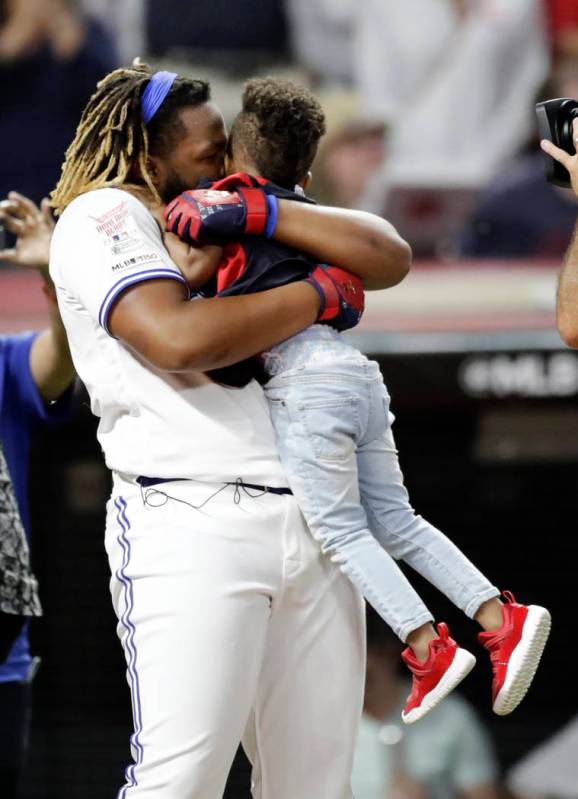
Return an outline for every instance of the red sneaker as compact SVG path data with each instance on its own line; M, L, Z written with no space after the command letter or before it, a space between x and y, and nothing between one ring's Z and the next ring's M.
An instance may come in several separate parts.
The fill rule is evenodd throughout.
M511 592L504 590L503 594L507 601L502 606L504 622L501 628L494 632L482 632L478 634L479 641L489 652L493 670L492 696L494 712L499 715L505 715L513 711L524 697L533 679L549 634L551 623L550 613L544 608L532 605L528 606L516 603L515 598Z
M444 622L437 625L438 637L429 643L429 655L426 661L422 662L417 659L409 647L402 652L401 657L413 675L412 690L402 713L402 720L407 724L413 723L421 718L437 705L471 670L477 661L472 654L458 646L450 636L448 627Z

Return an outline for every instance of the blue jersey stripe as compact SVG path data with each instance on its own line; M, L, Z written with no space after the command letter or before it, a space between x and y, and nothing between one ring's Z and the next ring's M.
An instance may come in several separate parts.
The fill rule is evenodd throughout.
M109 335L112 335L108 327L108 316L113 305L118 296L129 287L148 280L166 278L172 279L182 283L187 287L188 295L190 298L190 292L187 284L183 276L173 270L165 268L158 268L138 272L126 276L113 285L107 293L100 307L99 314L99 323Z
M134 595L132 581L126 571L130 563L131 549L129 537L130 523L126 515L126 502L123 497L117 497L114 504L117 510L117 522L120 529L117 539L123 551L123 564L116 572L116 576L123 586L125 610L120 618L120 622L127 632L125 648L128 675L131 691L134 727L134 732L131 738L131 747L134 763L127 768L125 773L126 783L118 795L118 799L124 799L128 790L136 785L135 769L143 760L144 750L139 737L142 730L142 714L139 682L137 668L137 650L135 640L136 631L132 618L132 614L134 607Z

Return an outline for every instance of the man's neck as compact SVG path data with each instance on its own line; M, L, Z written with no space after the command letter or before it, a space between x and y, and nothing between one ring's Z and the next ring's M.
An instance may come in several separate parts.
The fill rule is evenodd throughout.
M149 208L158 205L158 201L154 196L150 189L145 185L133 183L125 183L119 188L130 193L138 199Z

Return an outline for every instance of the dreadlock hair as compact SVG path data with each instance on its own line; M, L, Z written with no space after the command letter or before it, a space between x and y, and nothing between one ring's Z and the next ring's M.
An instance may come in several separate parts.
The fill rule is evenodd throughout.
M242 100L242 109L233 122L229 145L230 151L234 153L236 147L240 144L261 175L280 186L291 189L305 178L315 157L319 141L326 131L324 112L316 98L304 87L287 80L270 78L256 78L245 82Z
M58 216L79 194L95 189L120 186L130 181L144 182L159 202L160 198L153 183L147 164L148 154L163 155L185 130L178 113L182 108L200 105L210 100L210 86L204 81L177 77L161 106L147 126L143 120L141 102L142 93L155 71L145 63L115 70L98 83L96 90L86 105L74 138L67 151L60 179L51 196L51 204Z

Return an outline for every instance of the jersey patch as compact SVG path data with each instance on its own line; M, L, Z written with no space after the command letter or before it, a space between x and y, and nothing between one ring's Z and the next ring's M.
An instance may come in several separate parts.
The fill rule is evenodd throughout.
M90 217L95 222L96 230L103 244L113 256L121 256L138 248L143 242L137 225L128 207L127 201L123 201L105 214L98 217Z

